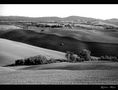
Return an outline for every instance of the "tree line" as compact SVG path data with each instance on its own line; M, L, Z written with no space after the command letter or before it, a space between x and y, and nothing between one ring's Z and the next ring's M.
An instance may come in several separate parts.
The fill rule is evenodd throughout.
M61 62L78 62L89 61L93 61L94 59L93 57L92 59L91 53L92 52L86 49L82 49L84 50L79 50L79 52L77 54L69 51L68 50L65 54L66 59L56 59L52 58L48 59L44 56L42 55L35 56L23 59L19 59L15 60L15 63L7 66L25 65L36 65L47 64ZM118 57L114 56L110 56L104 55L106 56L102 56L97 59L99 61L111 61L118 62Z

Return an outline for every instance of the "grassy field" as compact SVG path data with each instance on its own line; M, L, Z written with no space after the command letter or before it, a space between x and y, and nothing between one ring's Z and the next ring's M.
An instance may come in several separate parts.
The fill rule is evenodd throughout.
M72 51L76 53L78 52L78 49L85 49L85 48L91 51L91 54L94 56L101 56L105 55L118 56L118 44L115 44L109 42L110 39L112 41L117 43L118 42L113 40L115 39L112 38L109 39L109 40L106 40L107 41L110 43L104 43L91 42L87 42L81 41L70 37L72 37L73 36L77 36L78 34L78 37L81 36L84 38L86 35L86 37L90 36L87 34L87 35L80 33L79 35L79 32L81 32L85 33L89 32L89 34L93 31L89 31L85 30L88 32L83 31L74 32L70 31L70 32L58 30L57 31L55 30L59 35L59 33L63 34L62 33L66 35L66 36L58 36L53 34L53 35L51 34L39 33L29 30L11 30L13 31L5 32L5 33L0 35L1 38L4 38L12 40L21 42L40 47L54 50L64 52L68 51ZM118 38L116 37L118 33L113 33L112 32L112 37L113 35L114 34L116 35L114 37L114 38ZM91 36L91 39L94 40L95 40L95 38ZM107 36L106 35L106 34L104 35L102 32L102 36ZM61 43L65 43L64 44L62 47ZM93 33L92 33L91 35L97 35ZM53 33L54 30L50 32L51 33ZM98 33L99 38L98 36L98 40L101 36L100 37ZM103 39L99 40L102 41L103 41ZM107 35L110 37L111 37L111 36ZM69 36L69 37L65 37L68 36Z
M17 29L21 29L21 28L14 25L0 25L0 30L4 30Z
M61 30L55 29L48 30L43 33L39 33L31 31L21 30L21 32L19 28L19 30L14 30L8 31L1 36L3 38L12 39L10 40L2 39L0 39L0 84L88 84L108 84L118 84L118 63L116 62L100 61L93 61L77 63L69 63L65 62L61 63L57 63L41 65L20 66L8 67L2 67L2 65L10 64L14 62L14 60L21 58L23 58L37 55L41 54L47 56L45 57L61 58L65 59L64 55L66 54L57 51L63 51L67 50L72 51L77 51L78 48L82 48L81 49L85 48L89 49L92 53L93 56L101 55L105 54L109 55L113 55L117 56L118 45L115 43L118 43L117 32L107 32L91 30L92 31L84 30L78 30L80 31L74 30L75 31L69 30ZM106 43L98 43L95 41L106 42L108 42ZM65 46L60 46L60 45L63 41L64 45ZM11 27L6 27L11 28L13 29L17 27ZM15 40L20 42L11 41L11 40ZM7 26L4 26L5 30L7 30L5 27ZM92 42L86 42L88 41L94 41ZM83 40L84 41L79 41L79 40ZM24 44L24 43L28 43L29 44ZM40 48L40 47L44 47L44 48ZM45 48L49 48L47 49L43 49ZM52 50L48 50L50 49L54 49ZM3 27L0 28L3 29ZM31 45L36 45L34 46ZM35 46L40 46L38 47Z
M65 59L64 53L52 50L42 48L33 46L31 45L26 44L22 43L9 40L5 39L0 39L0 66L4 66L5 65L14 63L15 60L19 59L23 59L29 57L38 55L42 55L46 57L47 58L61 58Z
M25 66L7 67L4 68L9 68L10 70L7 69L7 70L0 71L0 84L72 84L70 85L75 84L80 85L78 84L86 85L90 85L94 84L99 85L107 85L111 84L118 85L118 63L113 62L109 62L94 61L92 62L73 63L59 63L43 65ZM2 68L0 68L0 69L4 69Z

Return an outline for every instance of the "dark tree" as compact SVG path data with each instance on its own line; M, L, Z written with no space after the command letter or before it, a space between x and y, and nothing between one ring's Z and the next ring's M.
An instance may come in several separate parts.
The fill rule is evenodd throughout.
M24 63L24 62L21 58L20 60L16 60L15 63L15 65L23 65Z
M67 59L67 61L71 61L71 52L69 51L67 51L65 55L65 56Z
M80 58L84 58L86 62L87 61L90 61L91 59L91 52L89 50L85 49L84 49L80 51L79 50L79 54Z

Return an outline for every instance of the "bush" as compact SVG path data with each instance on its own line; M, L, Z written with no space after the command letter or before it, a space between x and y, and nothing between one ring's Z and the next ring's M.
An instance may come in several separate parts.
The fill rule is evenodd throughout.
M82 62L86 60L83 58L79 58L75 60L77 61L75 62Z
M47 62L47 64L54 63L56 62L56 60L52 58L50 58Z
M67 62L67 60L63 59L55 59L56 63L59 62Z
M15 63L15 65L23 65L24 63L24 62L21 58L20 60L16 60Z
M80 58L84 58L85 61L90 61L91 59L91 54L90 56L91 52L89 50L85 49L84 49L80 51L79 50L78 56L79 54Z
M37 56L31 57L24 59L17 60L15 61L15 65L33 65L42 64L46 64L48 60L47 59L45 56L39 55Z
M27 58L25 61L25 65L33 65L31 64L35 65L40 64L45 64L47 62L47 58L45 56L39 55L38 56Z
M99 59L100 58L91 56L91 61L98 61Z
M71 61L71 52L69 51L67 51L65 55L65 56L67 59L67 61Z
M114 61L118 62L118 58L115 56L110 56L104 55L106 56L101 56L99 60L106 61Z
M90 51L86 50L81 50L83 51L80 51L78 55L73 53L73 52L68 51L67 53L66 51L65 57L66 57L68 62L79 62L91 60Z

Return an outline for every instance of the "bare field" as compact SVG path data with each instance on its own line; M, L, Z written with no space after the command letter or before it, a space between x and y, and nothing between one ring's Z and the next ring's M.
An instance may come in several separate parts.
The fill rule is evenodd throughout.
M47 65L25 66L11 67L6 67L10 69L11 71L0 71L0 84L77 84L77 85L81 84L90 85L94 84L98 85L99 83L101 85L108 84L106 85L111 84L117 85L118 83L118 63L110 62L84 62L82 63L58 63ZM95 69L88 69L90 70L84 69L85 66L86 68L92 66L94 63L96 63L95 64L97 68ZM98 67L101 63L104 67L104 70L101 70L99 66L98 68L97 65L98 63ZM70 67L72 68L76 67L75 70L68 69L66 69ZM79 71L79 66L81 66L82 65L84 66L80 68L84 68L80 70ZM105 68L108 66L110 66L110 68ZM14 69L16 70L12 71L11 69ZM54 67L50 69L49 67ZM42 68L42 69L39 69L39 67ZM44 68L46 69L44 71L43 68ZM65 65L65 68L61 68L64 67ZM55 68L58 67L58 69ZM115 69L113 68L116 67ZM44 67L48 67L46 68ZM28 68L29 67L31 68ZM28 69L25 69L26 68Z

